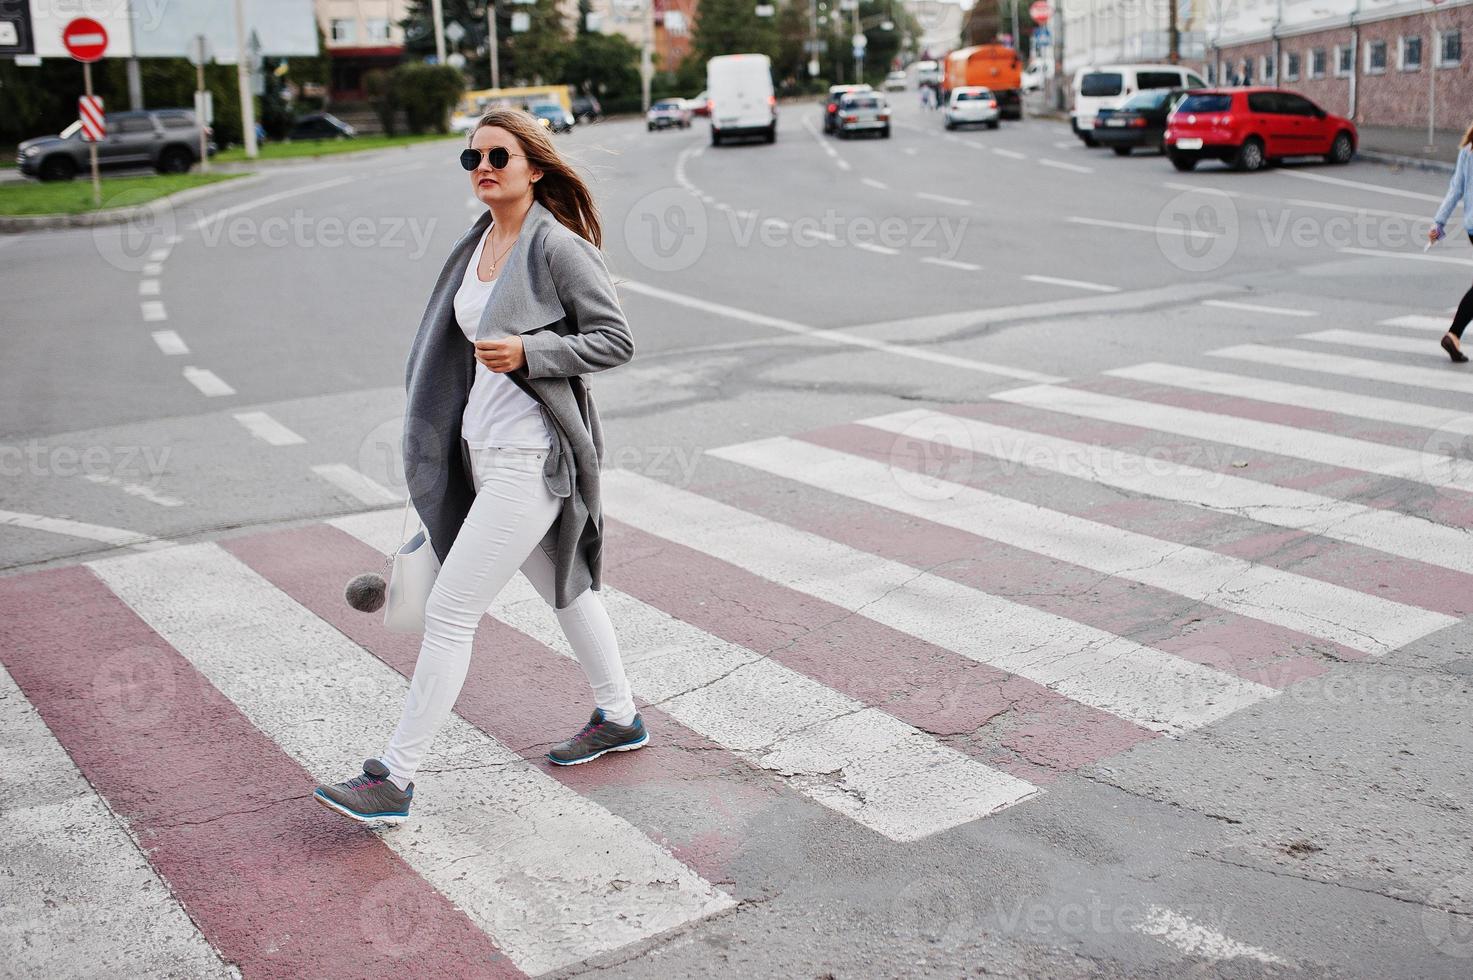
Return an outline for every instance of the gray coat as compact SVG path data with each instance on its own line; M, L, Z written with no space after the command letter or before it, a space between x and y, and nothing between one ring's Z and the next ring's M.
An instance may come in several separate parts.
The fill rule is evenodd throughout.
M587 588L601 588L602 517L599 473L605 454L599 415L582 375L628 362L633 355L633 340L600 250L563 224L535 199L502 268L475 337L492 340L520 333L527 363L507 376L538 402L553 443L542 472L548 488L564 499L560 514L539 544L556 566L556 609L565 608ZM434 287L406 364L407 403L403 447L405 475L412 501L443 564L476 494L468 447L461 435L461 422L476 367L474 348L456 323L453 300L470 257L493 218L488 209L456 243Z

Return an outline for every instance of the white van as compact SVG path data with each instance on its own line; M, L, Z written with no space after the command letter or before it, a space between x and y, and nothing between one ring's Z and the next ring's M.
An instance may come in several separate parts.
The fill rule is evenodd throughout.
M741 135L762 135L765 142L772 143L776 137L777 112L769 57L755 52L712 57L707 63L707 95L710 119L712 145L719 145L723 138Z
M1208 84L1196 73L1179 65L1161 64L1131 64L1081 68L1075 74L1072 85L1073 105L1071 112L1071 126L1075 134L1089 147L1098 145L1092 134L1098 110L1117 108L1138 91L1165 88L1205 88Z

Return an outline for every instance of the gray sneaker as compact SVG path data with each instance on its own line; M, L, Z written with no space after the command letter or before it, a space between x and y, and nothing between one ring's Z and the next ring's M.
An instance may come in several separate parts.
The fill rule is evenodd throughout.
M595 709L589 721L574 737L559 744L546 754L551 762L560 765L575 765L594 760L608 752L636 750L648 743L648 735L640 715L636 714L631 725L620 725L606 719L602 709Z
M317 802L351 819L361 822L394 825L402 823L407 817L413 794L414 784L410 783L406 790L400 790L389 778L389 771L382 761L371 757L363 763L363 774L335 784L318 786L313 795Z

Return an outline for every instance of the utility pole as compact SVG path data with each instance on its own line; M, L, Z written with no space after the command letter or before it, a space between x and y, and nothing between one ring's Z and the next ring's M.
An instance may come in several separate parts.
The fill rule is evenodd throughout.
M446 60L446 49L443 20L442 0L432 0L432 13L436 50L436 64L444 64Z
M243 7L243 0L234 0L234 12L237 41L237 74L245 152L247 158L254 160L258 155L255 108L251 82L251 56L248 50Z
M645 0L644 15L645 29L640 61L642 110L647 113L650 106L651 88L653 69L654 19L654 0Z
M1172 64L1178 64L1180 60L1179 11L1178 0L1167 0L1169 14L1168 19L1168 40L1169 48L1168 61Z
M488 42L490 53L490 84L493 89L500 87L499 78L499 35L496 14L496 0L487 0Z

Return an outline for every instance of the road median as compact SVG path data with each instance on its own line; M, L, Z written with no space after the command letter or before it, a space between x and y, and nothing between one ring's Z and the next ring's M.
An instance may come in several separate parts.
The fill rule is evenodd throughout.
M173 205L201 198L263 179L260 174L242 173L199 173L110 178L102 181L104 205L100 208L91 207L91 184L85 180L62 183L21 183L0 185L0 232L9 233L76 227L92 227L129 222L151 212L161 204Z

